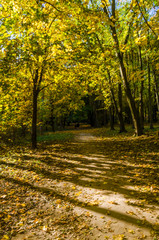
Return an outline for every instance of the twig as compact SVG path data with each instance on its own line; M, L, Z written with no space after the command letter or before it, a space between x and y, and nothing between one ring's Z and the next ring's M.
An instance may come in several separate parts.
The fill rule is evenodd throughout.
M139 3L138 0L136 0L136 2L138 6L142 16L145 22L150 29L154 34L156 37L157 39L158 36L157 35L152 28L145 17L143 13Z

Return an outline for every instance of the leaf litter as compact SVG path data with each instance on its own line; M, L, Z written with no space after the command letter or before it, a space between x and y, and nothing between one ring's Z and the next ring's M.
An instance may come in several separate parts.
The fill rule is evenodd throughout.
M159 149L155 139L148 137L135 139L128 137L108 139L106 138L102 139L91 136L90 133L82 133L82 139L79 131L75 141L69 143L65 142L60 144L52 143L45 146L41 144L38 150L32 151L28 148L24 148L16 151L12 150L10 154L5 155L1 158L0 175L0 240L11 239L15 240L26 239L78 239L83 240L109 239L113 240L132 239L146 239L153 240L158 239L159 233L159 191L158 182L159 176L158 169Z

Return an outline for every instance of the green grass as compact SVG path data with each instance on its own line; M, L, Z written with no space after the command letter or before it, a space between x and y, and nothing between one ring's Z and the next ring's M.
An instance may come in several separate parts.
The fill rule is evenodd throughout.
M100 137L112 137L125 136L129 136L133 135L134 131L131 126L126 127L127 132L119 133L119 129L120 130L118 126L115 126L115 130L110 130L110 127L104 127L97 129L95 129L94 134L95 136Z
M159 131L159 127L155 126L154 125L153 129L150 129L149 126L145 126L144 131L145 132L153 132L151 133L158 131Z
M119 126L115 126L115 130L110 130L110 127L105 127L94 129L92 133L94 133L92 134L98 137L118 137L122 136L124 137L129 136L133 136L135 131L132 127L131 125L126 125L126 128L127 132L119 133ZM148 128L150 127L146 125L144 129L144 134L156 135L157 131L159 131L159 127L155 125L153 129Z
M67 132L61 133L58 132L54 133L48 133L37 137L37 141L39 142L52 141L68 141L73 139L74 135L73 133Z

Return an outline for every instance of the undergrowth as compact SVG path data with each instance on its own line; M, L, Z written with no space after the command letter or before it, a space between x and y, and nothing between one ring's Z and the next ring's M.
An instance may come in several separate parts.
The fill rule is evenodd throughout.
M37 142L54 141L69 141L73 139L74 134L69 132L57 132L53 133L45 133L44 135L38 136L37 140L39 141Z

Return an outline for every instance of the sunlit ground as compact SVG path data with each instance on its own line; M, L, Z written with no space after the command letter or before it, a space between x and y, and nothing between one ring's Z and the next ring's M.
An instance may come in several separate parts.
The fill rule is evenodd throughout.
M32 151L27 148L22 148L14 152L6 154L1 159L0 164L0 169L1 173L0 178L1 185L0 194L1 207L0 212L0 233L1 239L79 239L101 239L113 239L117 240L128 239L146 239L153 240L158 239L159 233L159 163L159 140L157 136L143 136L136 138L129 136L129 134L117 136L106 136L102 138L96 133L97 130L87 129L81 130L79 129L71 132L75 135L74 139L50 143L39 143L39 147L37 151Z

